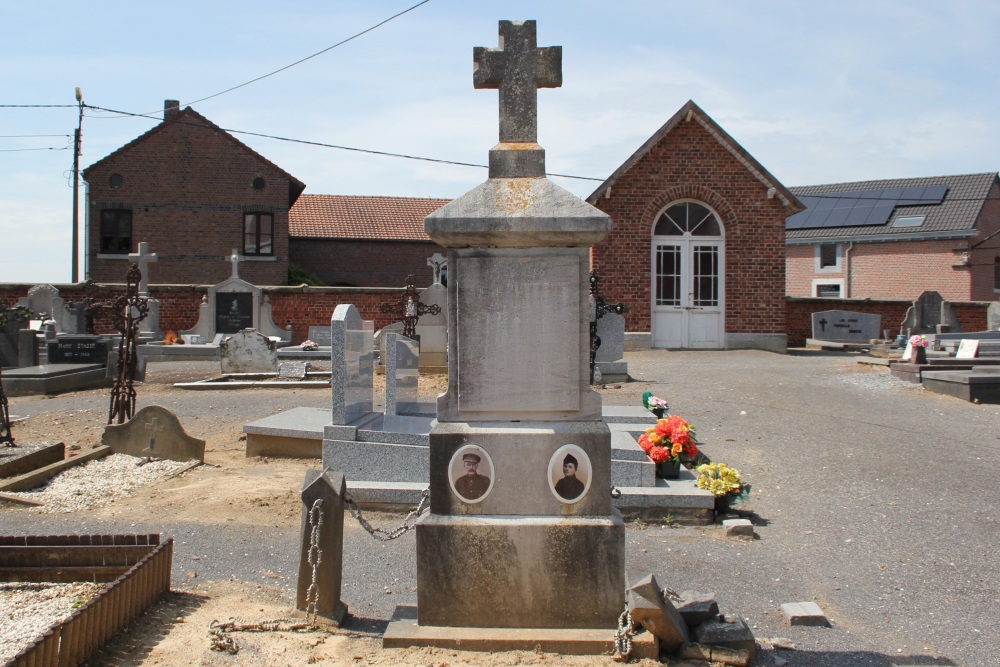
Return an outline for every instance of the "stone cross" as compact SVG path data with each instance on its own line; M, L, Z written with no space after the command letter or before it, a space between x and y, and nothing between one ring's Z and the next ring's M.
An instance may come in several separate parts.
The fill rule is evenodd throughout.
M148 287L148 277L149 273L148 264L158 261L158 255L155 253L148 253L148 242L138 242L138 252L129 254L127 258L138 264L139 270L141 274L139 286L139 294L146 297L149 294Z
M232 274L231 278L239 279L238 268L238 263L243 260L239 255L237 250L238 249L234 248L228 260L232 263Z
M537 87L560 87L562 83L562 46L537 48L535 20L521 21L499 21L499 48L474 47L474 88L479 89L499 89L499 142L504 143L535 143L537 139Z
M821 325L821 331L825 332L825 327L828 322L825 318L823 318L819 320L819 324Z
M147 449L143 451L151 458L154 454L154 450L156 434L164 430L165 426L158 423L158 418L154 416L150 421L145 424L145 429L150 431L149 440Z
M435 253L432 257L428 258L427 264L433 268L433 284L441 284L441 279L442 269L447 266L447 258L443 256L439 253Z

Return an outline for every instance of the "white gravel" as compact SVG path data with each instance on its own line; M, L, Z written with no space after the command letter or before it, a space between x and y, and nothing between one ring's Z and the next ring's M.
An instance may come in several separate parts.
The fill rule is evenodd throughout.
M901 379L893 375L887 370L880 369L868 371L855 370L838 374L840 380L860 390L875 393L883 393L889 389L912 390L923 390L922 385Z
M31 507L29 511L46 513L69 512L107 505L116 498L130 496L133 490L141 486L150 484L167 477L188 464L166 460L155 460L144 464L144 459L123 454L112 454L103 458L78 465L63 472L38 489L6 494L45 504L39 507Z
M3 628L0 638L0 665L7 662L56 623L67 618L75 610L104 588L104 584L81 582L68 583L0 583L0 624Z

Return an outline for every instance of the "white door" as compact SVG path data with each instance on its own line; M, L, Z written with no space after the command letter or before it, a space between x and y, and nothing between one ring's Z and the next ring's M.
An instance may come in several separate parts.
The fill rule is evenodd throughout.
M652 319L651 323L652 345L657 348L720 349L724 346L723 252L724 245L718 220L708 208L693 202L681 202L668 208L657 223L652 244Z

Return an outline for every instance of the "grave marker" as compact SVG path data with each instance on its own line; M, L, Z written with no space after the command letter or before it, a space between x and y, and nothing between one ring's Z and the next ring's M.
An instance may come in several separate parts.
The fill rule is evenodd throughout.
M348 303L337 306L331 319L331 346L332 424L346 425L373 411L373 397L373 324L362 320L356 308Z
M245 373L275 373L277 368L277 350L276 343L268 337L253 329L244 329L227 338L220 343L220 362L222 374Z
M987 310L987 329L990 331L1000 331L1000 301L994 301L989 306Z
M188 435L184 430L177 417L166 407L151 405L141 409L126 423L106 426L102 438L102 445L110 447L113 452L144 458L150 457L185 462L194 460L204 462L205 441Z
M828 310L812 313L812 338L816 340L835 342L851 342L868 344L873 339L878 339L881 334L881 315L843 310Z
M57 364L94 364L107 365L109 354L109 342L95 335L87 335L76 334L61 336L47 343L48 363Z
M955 358L962 359L973 359L977 356L980 339L961 339Z
M390 415L413 413L418 412L418 392L420 349L418 342L396 333L389 333L385 344L387 352L385 380L385 414Z
M347 615L347 605L341 599L343 551L343 521L345 506L346 481L341 472L306 470L301 494L302 502L301 545L297 585L296 608L310 616L318 616L339 626Z

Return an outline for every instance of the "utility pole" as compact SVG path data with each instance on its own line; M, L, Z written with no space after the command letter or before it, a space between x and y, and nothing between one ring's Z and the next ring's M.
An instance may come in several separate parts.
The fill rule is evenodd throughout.
M71 263L72 271L72 282L76 284L79 280L79 200L79 160L81 152L81 138L83 113L82 92L79 86L75 88L75 95L79 108L78 125L74 134L73 189L72 234L72 259Z

